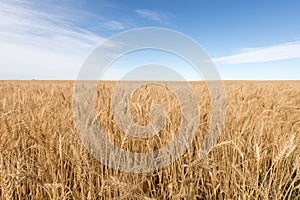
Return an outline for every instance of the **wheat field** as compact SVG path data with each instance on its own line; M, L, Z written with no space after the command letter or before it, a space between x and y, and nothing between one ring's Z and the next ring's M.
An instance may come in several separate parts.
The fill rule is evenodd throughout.
M217 144L204 159L199 159L199 151L204 136L209 126L211 102L205 84L201 82L191 82L201 110L198 131L193 143L181 157L169 166L151 173L126 173L103 165L88 152L77 135L73 118L72 101L73 81L0 81L0 199L143 199L147 200L164 199L300 199L300 81L224 81L227 102L225 125ZM142 125L149 123L149 108L153 102L160 104L165 108L167 115L164 126L159 134L149 139L140 139L129 137L115 125L109 105L115 82L100 82L95 108L99 125L114 144L128 151L139 152L152 151L165 145L173 138L177 131L180 118L180 108L174 95L164 88L152 86L140 89L133 94L130 105L131 116L135 123Z

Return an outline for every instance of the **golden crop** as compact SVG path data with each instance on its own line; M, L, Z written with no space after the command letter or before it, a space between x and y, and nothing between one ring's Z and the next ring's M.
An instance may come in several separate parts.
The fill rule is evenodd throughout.
M123 172L107 167L91 156L79 139L75 129L72 110L72 93L74 81L0 81L0 199L170 199L300 199L300 81L275 81L265 82L229 81L224 83L227 101L225 126L217 145L203 160L199 160L199 149L210 123L210 98L203 82L192 82L200 109L200 122L198 133L192 145L183 156L167 167L151 173L136 174ZM127 136L115 125L109 102L115 82L103 82L99 85L95 107L99 124L110 140L123 149L133 152L145 152L160 148L170 142L176 133L180 119L180 107L174 94L162 87L154 86L140 88L131 96L130 113L135 123L146 126L150 120L149 109L154 102L165 107L167 115L163 129L156 135L149 139L139 139Z

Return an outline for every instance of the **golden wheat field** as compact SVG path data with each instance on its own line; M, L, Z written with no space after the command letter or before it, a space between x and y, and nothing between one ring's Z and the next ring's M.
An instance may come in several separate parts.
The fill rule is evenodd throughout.
M192 144L180 158L165 168L149 173L126 173L103 165L88 152L79 138L74 125L72 109L72 94L74 82L70 81L0 81L0 199L142 199L146 200L163 199L288 199L300 199L300 81L224 81L227 104L225 126L217 144L203 160L199 159L199 149L210 122L210 98L203 82L192 82L200 110L200 120L197 134ZM130 110L134 122L143 125L149 123L149 108L153 102L160 104L165 108L167 115L163 128L158 134L149 139L137 139L126 135L115 125L110 108L110 100L115 82L100 82L95 108L99 125L114 144L128 151L139 152L152 151L163 146L171 140L176 133L180 117L180 108L174 95L164 88L154 87L141 88L132 95Z

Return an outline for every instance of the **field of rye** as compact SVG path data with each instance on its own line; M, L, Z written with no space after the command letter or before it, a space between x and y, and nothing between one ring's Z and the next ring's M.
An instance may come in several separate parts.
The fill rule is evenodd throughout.
M203 82L192 82L200 109L200 120L197 135L189 149L177 160L169 166L151 173L127 173L109 168L102 164L88 152L78 137L73 119L72 104L73 81L0 81L0 199L142 199L146 200L163 199L291 199L300 199L300 81L272 81L268 82L240 81L230 81L224 82L227 103L225 125L218 143L204 159L199 159L199 150L210 123L210 98ZM152 86L141 88L132 95L130 107L131 116L135 123L142 125L148 124L150 119L149 110L151 103L158 103L165 108L167 115L164 126L160 133L147 140L130 137L125 134L115 125L110 107L110 99L115 82L101 82L99 86L95 108L99 125L114 144L128 151L137 152L153 151L166 145L176 134L181 115L177 99L174 94L162 87Z

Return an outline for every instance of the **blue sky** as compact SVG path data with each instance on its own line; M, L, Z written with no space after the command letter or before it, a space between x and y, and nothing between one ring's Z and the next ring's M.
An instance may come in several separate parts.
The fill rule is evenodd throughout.
M81 66L90 53L102 42L107 38L113 35L133 28L152 27L160 27L172 29L183 33L197 41L206 51L215 64L222 79L231 79L268 80L272 79L299 80L300 75L300 1L292 0L288 1L230 0L195 0L187 1L155 0L149 1L133 0L111 1L99 0L95 1L75 0L1 0L0 5L0 79L75 79ZM163 53L157 56L158 52L144 51L145 62L150 62L151 58L169 60L164 63L171 65L177 64L176 68L183 73L189 80L197 80L187 63L181 62L172 56ZM108 79L118 79L134 64L141 64L143 60L137 63L133 54L130 59L126 58L112 66L104 77ZM137 54L138 58L144 57Z

